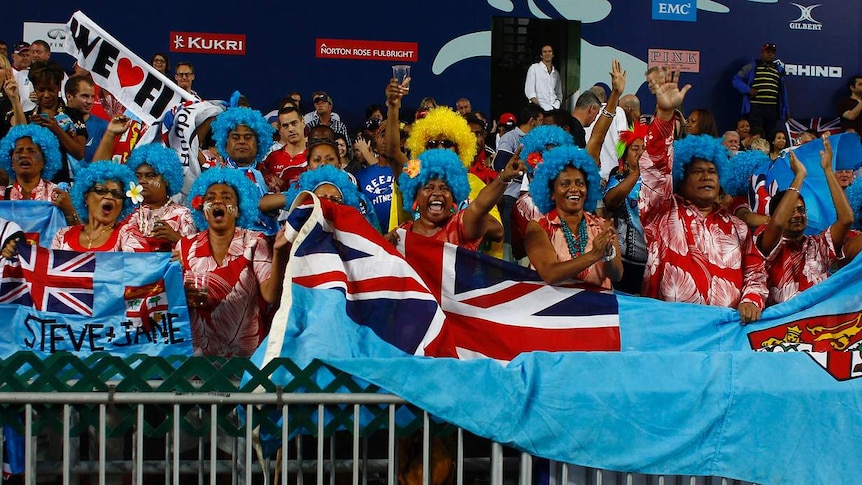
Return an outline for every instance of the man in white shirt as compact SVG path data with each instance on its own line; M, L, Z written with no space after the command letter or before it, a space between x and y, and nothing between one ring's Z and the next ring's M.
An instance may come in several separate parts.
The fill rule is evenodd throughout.
M617 106L616 110L609 117L613 118L609 129L605 136L600 153L600 174L603 181L607 181L609 175L611 170L618 165L617 145L620 136L619 133L629 129L626 114L623 108ZM602 86L597 85L590 88L590 91L597 95L603 106L603 116L608 116L604 110L606 103L606 92ZM594 124L592 124L588 127L585 127L587 142L591 135Z
M544 110L559 109L561 104L562 98L561 81L559 73L552 64L553 56L553 48L549 45L544 45L541 50L541 61L531 65L527 72L525 84L525 95L530 102L538 105Z

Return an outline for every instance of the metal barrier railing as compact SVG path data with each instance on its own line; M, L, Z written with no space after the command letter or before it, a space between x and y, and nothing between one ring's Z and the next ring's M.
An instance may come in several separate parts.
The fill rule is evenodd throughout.
M287 395L255 394L197 395L166 393L23 393L0 393L0 402L8 406L23 406L25 457L25 484L36 484L43 478L60 477L63 484L77 483L79 478L89 476L96 483L146 483L145 477L158 476L165 483L219 483L219 477L229 477L232 483L303 483L310 478L317 484L336 483L336 475L355 484L366 484L382 471L385 475L385 483L398 483L398 466L396 413L399 406L408 405L396 396L383 394L305 394ZM225 407L241 406L248 422L254 422L255 414L279 411L283 420L289 421L292 409L305 406L316 409L318 427L311 439L315 449L311 460L304 457L301 438L291 438L287 432L288 427L282 427L280 449L288 449L292 444L296 455L292 458L286 453L277 453L277 459L254 452L256 437L252 426L243 426L243 440L232 439L227 458L218 456L219 446L211 446L220 441L218 418ZM456 429L453 483L533 484L532 468L533 458L526 454L506 457L503 445L489 442L489 457L466 456L465 431ZM164 460L145 460L144 433L131 432L132 459L108 460L108 415L114 410L127 406L134 410L134 429L144 429L147 406L170 405L171 431L164 435ZM740 483L736 481L698 477L663 477L621 473L551 463L551 483L620 484L671 484ZM50 408L46 406L62 406L62 462L35 460L39 453L35 424ZM97 455L88 460L72 456L74 436L72 432L75 412L80 406L97 406L99 418L96 433ZM369 439L362 437L359 415L364 407L385 405L388 421L384 457L373 459L368 454ZM351 406L354 419L354 428L338 438L350 439L349 456L337 456L335 436L325 437L325 409L330 406ZM201 423L208 435L196 441L197 457L181 458L183 448L180 424L190 405L204 415ZM432 421L428 413L422 413L422 477L433 477L426 471L433 468L431 449ZM181 480L182 476L192 477L191 482ZM464 480L468 472L471 480Z
M261 369L231 360L181 359L173 362L150 358L77 359L71 356L52 356L44 360L32 355L17 355L0 363L0 423L21 433L23 444L23 482L28 485L44 482L71 484L86 482L102 484L193 483L271 484L402 483L413 485L439 483L442 475L458 485L469 483L496 485L535 483L534 457L476 437L453 426L435 421L431 416L400 399L318 363L300 369L287 359ZM551 484L735 484L739 481L698 477L664 477L606 471L551 462L544 466ZM284 387L265 382L268 375L287 370L294 378ZM411 442L419 444L408 454Z

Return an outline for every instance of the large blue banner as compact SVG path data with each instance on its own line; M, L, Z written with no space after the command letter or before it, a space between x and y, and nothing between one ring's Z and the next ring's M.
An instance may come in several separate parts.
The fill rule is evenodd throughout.
M399 277L392 291L404 291L403 282L417 274L388 257L389 248L371 252L366 244L386 244L381 238L359 239L350 217L305 206L293 208L288 235L294 242L283 301L270 335L252 359L261 366L276 356L291 357L302 367L315 358L402 397L437 417L474 433L545 458L597 468L653 474L722 476L760 483L847 483L862 448L862 394L860 342L862 338L862 261L855 261L821 284L784 303L766 309L760 322L743 327L736 310L617 295L621 352L524 352L507 362L483 358L471 360L418 357L397 347L387 332L350 310L353 300L374 298L387 305L386 298L357 291L357 277L378 271L380 264ZM439 332L445 312L431 309L401 323L410 331L423 324L431 334ZM418 281L407 288L419 309L427 294L447 291ZM330 273L328 278L299 277L308 265ZM381 292L386 281L376 279L375 292ZM513 295L515 304L531 304Z

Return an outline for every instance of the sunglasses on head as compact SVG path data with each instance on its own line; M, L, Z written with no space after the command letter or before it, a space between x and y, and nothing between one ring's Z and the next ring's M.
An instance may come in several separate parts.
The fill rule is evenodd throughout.
M113 189L108 189L104 187L94 187L90 191L101 197L108 196L108 195L112 198L118 200L122 200L125 198L125 194L121 190Z
M431 149L440 148L449 149L457 145L453 141L446 139L442 140L430 140L426 142L425 149Z

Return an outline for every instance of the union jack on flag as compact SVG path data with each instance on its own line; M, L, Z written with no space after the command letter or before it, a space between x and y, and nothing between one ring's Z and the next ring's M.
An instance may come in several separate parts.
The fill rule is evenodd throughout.
M840 125L841 118L828 119L819 117L814 117L807 119L799 119L789 118L785 124L787 132L794 145L797 145L799 136L805 131L811 129L822 135L827 132L831 135L837 134L843 131Z
M615 294L577 283L565 286L547 286L534 271L401 230L398 250L369 226L358 212L322 201L319 207L310 204L296 205L288 220L287 238L297 245L290 261L293 283L310 288L335 288L345 292L348 316L357 323L371 328L378 336L406 352L439 357L487 358L508 362L520 353L537 350L552 351L620 351L619 322L617 300Z
M93 280L96 267L95 253L81 253L49 249L21 244L18 248L18 259L5 261L0 280L0 304L17 304L31 307L38 311L52 312L75 315L92 316L94 300Z

